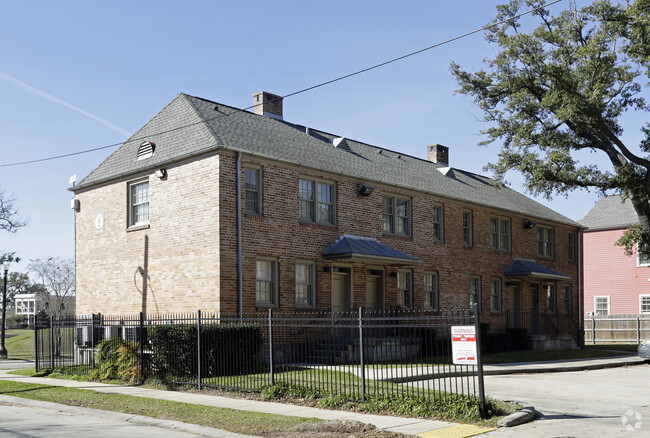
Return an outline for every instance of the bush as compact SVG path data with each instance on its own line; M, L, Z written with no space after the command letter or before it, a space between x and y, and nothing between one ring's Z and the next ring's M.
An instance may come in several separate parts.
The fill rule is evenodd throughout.
M261 351L263 343L262 334L259 327L239 324L231 325L210 325L201 327L201 378L255 373L259 371ZM151 343L152 355L152 366L158 377L195 378L198 374L197 345L197 331L196 326L184 325L180 326L162 326L149 328L147 336Z
M13 314L15 315L10 315L6 317L6 324L8 329L23 328L27 327L27 317L23 315L17 315Z
M99 380L118 380L129 383L133 383L140 379L140 347L138 343L128 341L124 341L120 338L111 338L103 340L99 343L96 349L96 367L91 373L91 378Z
M529 348L528 337L528 332L526 328L511 328L506 331L511 334L512 340L512 348L516 350L524 350Z

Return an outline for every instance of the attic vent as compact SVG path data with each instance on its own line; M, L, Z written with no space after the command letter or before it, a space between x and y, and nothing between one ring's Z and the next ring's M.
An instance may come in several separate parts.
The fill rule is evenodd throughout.
M350 147L345 138L341 137L342 138L335 138L331 141L336 148L345 150L350 151L351 151Z
M137 154L137 160L140 160L148 158L152 156L155 150L156 146L156 144L152 142L144 142L139 146Z
M455 175L453 169L450 167L441 167L437 169L439 172L448 177L455 178Z

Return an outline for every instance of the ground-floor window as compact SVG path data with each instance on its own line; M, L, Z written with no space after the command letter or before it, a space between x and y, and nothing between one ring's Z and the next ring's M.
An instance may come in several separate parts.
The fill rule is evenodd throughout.
M571 293L572 289L570 285L565 285L563 289L563 297L562 295L563 303L563 307L564 313L569 314L571 313L572 309L572 300Z
M555 314L556 310L556 294L555 285L551 284L543 285L546 293L547 307L547 313Z
M401 306L407 307L411 307L412 303L412 286L411 273L406 271L397 271L397 304Z
M439 301L438 278L438 273L429 273L424 275L425 297L425 302L424 304L426 308L430 308L435 310L439 309Z
M301 307L312 307L315 305L314 268L314 263L304 262L297 262L296 265L295 291L296 297L296 306Z
M639 296L640 308L640 313L645 314L650 314L650 295L641 295Z
M277 259L257 259L256 264L256 304L259 306L270 306L277 305Z
M481 310L481 284L480 277L471 277L469 281L469 302L470 310L473 309L473 305L477 303L478 309L479 314Z
M605 316L610 314L610 296L594 296L594 312L596 315Z
M501 283L501 279L495 280L490 280L490 290L491 312L502 312L502 300Z

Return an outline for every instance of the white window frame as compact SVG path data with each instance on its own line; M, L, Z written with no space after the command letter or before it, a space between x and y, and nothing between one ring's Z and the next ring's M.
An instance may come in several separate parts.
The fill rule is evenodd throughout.
M299 217L301 221L333 226L336 225L336 186L333 182L304 177L300 177L298 189L299 191ZM329 187L329 201L321 198L321 188ZM322 219L322 207L327 206L331 217L328 219ZM303 190L303 186L310 185L309 193Z
M548 283L543 285L544 290L546 295L546 310L548 314L555 314L557 310L557 293L556 289L555 284Z
M444 242L444 206L441 204L434 204L432 211L433 229L433 240L437 242Z
M463 242L465 246L469 247L473 246L473 214L472 210L464 210L462 213L462 224L463 238Z
M490 248L496 250L510 252L511 250L511 222L510 218L500 217L490 217Z
M388 195L382 196L382 229L384 233L410 237L411 233L412 214L411 210L412 206L410 198ZM388 210L386 207L390 207Z
M425 308L435 310L439 310L439 274L436 272L428 272L424 274L424 304Z
M650 314L650 294L643 294L639 295L639 313L642 314ZM644 311L644 305L643 301L647 299L647 303L645 305L646 309Z
M554 231L552 227L542 226L537 226L537 252L538 256L546 258L554 258Z
M469 309L473 311L473 305L475 301L477 304L479 314L482 308L481 289L481 277L470 277L469 282Z
M491 279L490 282L490 304L491 312L496 313L502 313L502 286L501 279Z
M402 306L407 308L411 308L413 304L413 293L412 272L408 271L397 271L397 305Z
M128 208L129 214L128 221L128 226L131 227L149 224L150 216L150 187L149 178L141 180L135 181L128 183ZM146 192L142 199L138 199L138 194L136 191L137 188L146 185Z
M639 267L646 267L650 266L650 258L643 258L640 253L639 251L638 244L636 245L637 265Z
M263 183L263 175L261 167L256 167L246 166L244 169L244 209L245 213L257 215L262 215ZM255 173L256 183L255 187L249 187L248 176L249 178L249 172ZM250 201L252 208L249 208L249 193L254 196L254 200Z
M305 308L312 308L316 306L316 297L315 290L316 292L315 273L316 271L314 262L308 261L303 261L297 260L295 266L295 303L296 307ZM307 279L299 278L299 268L308 268ZM306 289L304 293L299 292L302 288ZM299 300L304 294L304 300Z
M606 316L611 314L611 303L610 296L606 296L598 295L599 296L594 296L594 313L595 315ZM598 301L604 299L606 303L607 309L605 314L599 314L598 311Z
M256 307L273 307L278 305L278 262L277 258L263 257L256 257ZM259 269L261 263L265 264L270 263L270 278L262 277L263 272ZM261 286L265 285L265 284L270 286L270 292L264 291L261 290ZM266 294L270 294L270 299L263 299L267 297L261 297L262 293Z

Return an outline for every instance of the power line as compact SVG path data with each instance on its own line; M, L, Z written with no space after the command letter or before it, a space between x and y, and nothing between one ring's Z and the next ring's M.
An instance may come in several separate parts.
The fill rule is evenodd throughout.
M281 99L283 99L307 92L378 68L416 55L450 43L484 31L529 14L531 14L539 10L558 3L564 0L556 0L533 9L526 11L514 16L485 26L418 50L389 60L330 80L281 96ZM129 142L133 142L146 139L144 138L133 138L124 142L111 144L81 151L50 157L19 162L3 164L0 164L0 168L7 167L30 164L64 158L83 154L109 148L116 147ZM216 119L229 116L238 113L234 112L233 113L223 114L198 122L159 132L148 135L148 137L167 133L209 122ZM248 107L243 108L242 111L250 110L261 104L255 104Z

